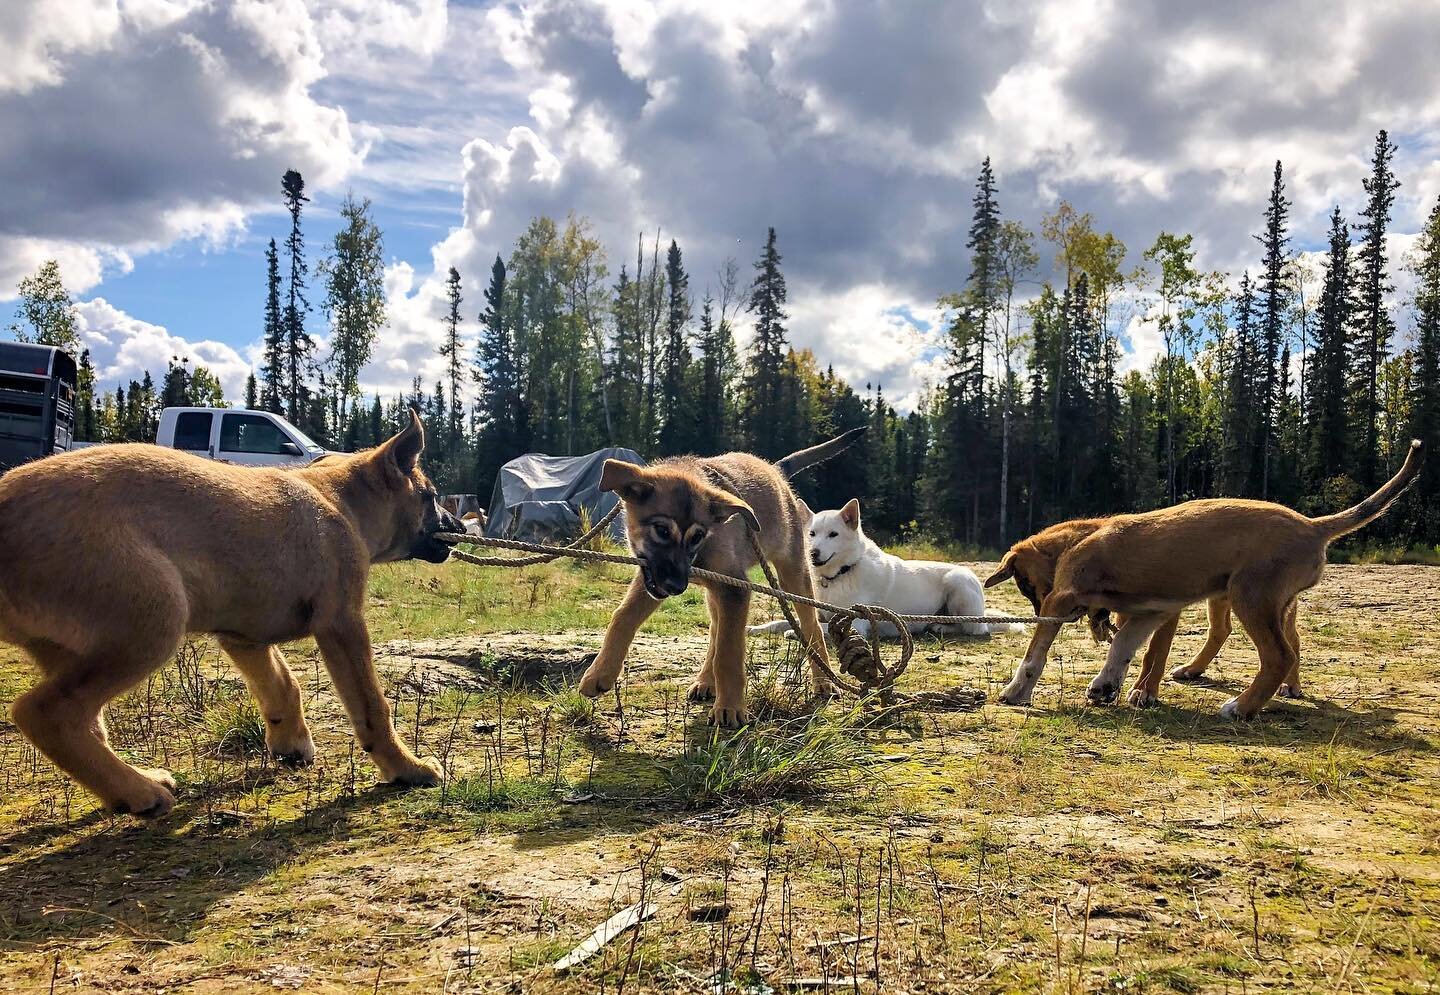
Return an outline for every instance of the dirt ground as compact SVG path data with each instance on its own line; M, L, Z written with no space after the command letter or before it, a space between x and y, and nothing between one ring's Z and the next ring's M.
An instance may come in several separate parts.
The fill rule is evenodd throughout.
M621 694L589 710L572 689L601 635L599 629L482 632L484 617L427 573L404 589L457 607L453 634L389 638L378 647L402 733L448 769L447 788L404 793L373 785L374 771L356 750L325 675L305 643L291 650L320 752L313 768L276 768L257 745L238 682L205 644L112 708L112 733L128 758L169 767L182 785L176 812L155 825L105 815L27 746L8 722L0 727L0 990L7 992L451 992L1432 991L1440 980L1440 569L1336 565L1301 604L1305 701L1272 703L1257 722L1230 724L1215 711L1255 673L1254 651L1238 630L1204 684L1163 686L1158 707L1085 707L1084 686L1104 658L1080 626L1067 627L1029 710L993 704L1028 636L922 643L903 682L908 690L973 685L991 696L979 711L912 714L872 724L838 701L809 719L765 675L790 665L784 640L752 639L752 681L765 716L752 738L718 743L683 694L706 648L700 612L637 642ZM653 913L570 971L551 966L612 915L637 905ZM1197 607L1183 621L1171 664L1185 662L1204 640L1204 610ZM0 657L0 704L7 705L29 679L14 655ZM1007 585L991 603L1016 612L1027 606Z

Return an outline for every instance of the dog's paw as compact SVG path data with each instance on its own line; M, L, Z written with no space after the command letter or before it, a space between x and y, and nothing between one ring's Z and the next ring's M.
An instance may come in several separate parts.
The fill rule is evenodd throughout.
M750 724L750 718L747 710L744 705L722 705L717 702L712 708L709 724L724 729L738 729Z
M1182 665L1172 670L1170 676L1173 681L1180 683L1192 683L1198 681L1204 676L1204 672L1194 673L1190 672L1189 665Z
M417 759L412 763L390 774L386 779L387 783L398 787L409 788L434 787L442 784L443 776L438 767L433 764Z
M1096 705L1111 705L1117 700L1119 692L1118 685L1107 683L1092 682L1087 689L1087 698L1090 703Z
M687 700L693 703L700 703L713 701L715 697L714 686L707 682L697 679L691 686L687 693Z
M168 771L160 769L137 769L138 779L126 791L109 803L110 809L117 814L128 814L139 818L152 819L161 818L169 814L175 803L176 782Z
M1031 705L1032 698L1030 690L1008 686L998 695L997 700L1000 704L1013 707L1027 707Z
M1130 691L1127 697L1127 702L1130 706L1138 708L1144 708L1159 703L1159 698L1145 689L1137 686Z
M1223 704L1219 710L1219 714L1221 718L1234 721L1238 721L1246 718L1240 714L1238 702L1238 698L1231 698Z
M316 753L315 746L313 740L307 732L303 738L284 742L277 741L267 745L269 752L278 763L288 766L308 766L313 763Z
M1293 700L1299 700L1304 698L1303 689L1297 684L1284 683L1280 685L1276 692L1277 697Z
M787 629L784 634L784 638L791 641L800 641L800 635L793 629Z
M589 698L596 698L612 690L615 685L614 680L609 680L592 665L582 676L577 686L577 690L583 695Z

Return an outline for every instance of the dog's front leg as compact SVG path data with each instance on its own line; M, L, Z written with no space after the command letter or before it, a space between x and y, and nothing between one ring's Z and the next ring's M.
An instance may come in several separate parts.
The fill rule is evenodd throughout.
M1124 681L1134 654L1169 616L1159 613L1126 616L1112 638L1105 665L1089 685L1087 696L1091 704L1110 704L1114 702Z
M583 695L594 698L611 690L618 682L628 651L637 631L661 604L647 593L642 575L637 571L621 603L614 613L605 633L600 652L581 677L578 688Z
M1178 613L1171 616L1155 631L1143 659L1141 672L1128 696L1128 703L1135 707L1146 707L1159 702L1158 691L1162 670L1170 652L1180 617Z
M713 674L715 701L712 707L711 723L726 728L736 728L748 724L749 716L745 699L745 622L749 614L750 591L725 587L712 589L712 622L715 645L713 660Z
M1047 661L1049 648L1060 632L1061 624L1038 624L1034 632L1025 656L1008 685L1001 692L998 699L1001 704L1017 706L1029 705L1034 687L1042 674Z
M304 717L300 688L278 647L220 638L221 646L240 672L264 716L267 748L276 759L286 763L309 764L315 757L315 746Z
M340 621L332 626L316 630L315 637L325 664L362 747L373 758L385 782L408 786L432 786L440 783L441 775L437 768L416 758L400 741L395 730L389 705L381 691L375 669L369 635L362 619Z

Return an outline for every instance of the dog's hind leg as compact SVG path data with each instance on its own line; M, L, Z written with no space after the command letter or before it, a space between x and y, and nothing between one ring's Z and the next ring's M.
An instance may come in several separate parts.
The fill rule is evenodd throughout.
M1177 613L1169 617L1154 633L1144 656L1141 671L1134 686L1128 696L1128 703L1135 707L1145 707L1159 702L1158 693L1162 669L1168 657L1181 615Z
M1284 682L1277 691L1277 696L1292 699L1303 698L1299 669L1300 659L1300 643L1297 624L1298 599L1294 599L1287 608L1284 621L1286 639L1294 654L1294 660Z
M181 636L177 634L165 639L154 638L148 652L118 651L82 656L49 644L27 646L49 676L14 702L11 713L16 726L48 758L96 796L114 812L149 818L165 816L174 805L175 782L165 770L140 770L122 761L108 745L102 714L105 704L157 668L178 648Z
M1170 616L1162 613L1150 613L1142 615L1125 615L1123 622L1112 637L1105 664L1087 688L1087 697L1092 704L1109 704L1114 702L1122 685L1134 654Z
M372 758L386 783L408 786L432 786L441 783L441 774L435 767L416 758L400 741L393 724L391 709L382 692L374 665L371 644L363 618L343 618L331 624L315 628L315 638L327 669L362 747Z
M300 688L278 647L260 645L221 637L218 642L240 672L253 696L259 704L266 723L266 741L269 751L276 759L286 763L309 764L316 754L313 739L305 722Z
M1221 717L1247 719L1256 715L1290 674L1298 668L1298 655L1286 636L1285 613L1291 598L1278 603L1268 594L1274 583L1269 577L1249 582L1247 586L1259 595L1244 596L1247 592L1234 592L1231 599L1235 611L1257 649L1260 657L1260 670L1250 685L1238 696L1227 701L1220 710Z
M1189 664L1178 667L1170 674L1173 680L1184 683L1199 679L1217 656L1232 632L1231 607L1228 596L1216 595L1209 600L1207 607L1209 625L1206 643Z
M642 575L637 571L621 603L614 612L604 635L600 652L581 678L577 688L583 695L594 698L613 689L621 674L626 656L637 631L659 606L660 602L650 596L646 590Z

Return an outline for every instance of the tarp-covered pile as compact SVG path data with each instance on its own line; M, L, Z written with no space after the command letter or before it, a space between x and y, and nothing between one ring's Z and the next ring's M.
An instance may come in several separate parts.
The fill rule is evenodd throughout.
M634 451L622 448L608 448L584 456L562 457L530 454L516 458L503 466L497 477L490 504L486 535L535 542L557 542L572 539L582 532L582 511L585 526L596 522L611 510L619 500L615 494L600 492L599 486L604 460L612 458L642 465L646 462ZM609 534L618 542L624 542L623 514L612 523Z

